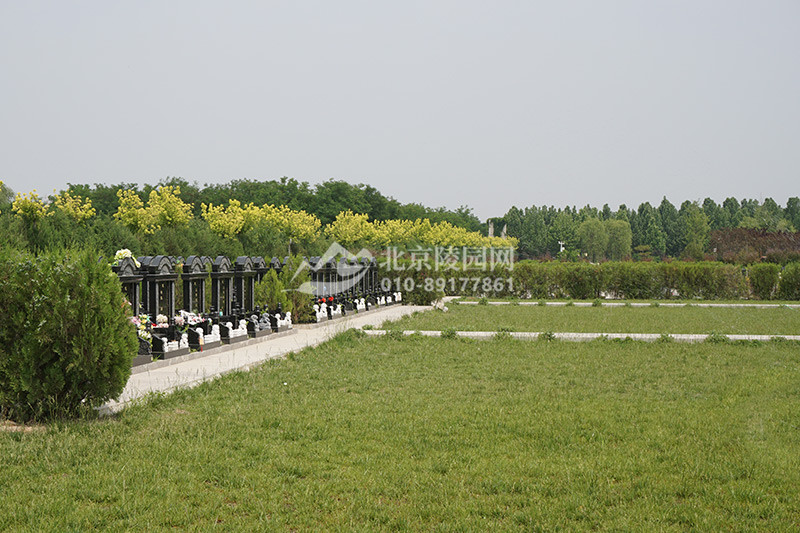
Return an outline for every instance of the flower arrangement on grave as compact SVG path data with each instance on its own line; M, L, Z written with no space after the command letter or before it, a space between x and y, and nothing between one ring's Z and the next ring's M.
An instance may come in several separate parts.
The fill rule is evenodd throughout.
M181 334L186 333L189 323L187 319L181 314L179 314L174 317L173 321L177 331L181 333Z
M162 314L158 314L156 317L156 323L152 326L155 328L165 328L169 327L169 320L167 316Z
M138 337L148 342L152 342L152 336L148 328L150 324L150 320L148 315L142 313L142 315L130 317L131 322L133 323L136 328Z
M118 266L120 261L125 258L131 258L138 269L141 265L138 260L134 257L129 249L121 249L116 251L112 265L114 266Z

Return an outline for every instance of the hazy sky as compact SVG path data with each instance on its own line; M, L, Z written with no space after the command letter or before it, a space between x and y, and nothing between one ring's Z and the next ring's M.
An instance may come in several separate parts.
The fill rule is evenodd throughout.
M48 2L0 0L0 176L14 191L49 193L70 183L156 182L169 175L205 183L287 176L315 183L331 178L367 183L401 201L454 208L465 203L481 218L502 215L512 205L635 205L649 201L736 197L785 199L800 195L800 3L796 1L462 1L229 1Z

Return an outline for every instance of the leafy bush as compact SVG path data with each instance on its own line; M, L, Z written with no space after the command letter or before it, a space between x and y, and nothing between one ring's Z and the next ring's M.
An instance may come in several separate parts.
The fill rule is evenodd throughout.
M128 307L124 300L119 280L105 261L98 261L98 254L87 251L68 251L43 255L37 258L26 255L5 255L0 258L0 304L7 327L0 328L0 415L21 421L46 419L64 416L73 416L118 396L127 382L138 346L135 330L128 318Z
M779 288L779 298L787 300L800 300L800 263L791 263L786 265L781 273Z
M552 273L552 268L550 265L556 263L546 263L535 261L521 261L515 264L513 272L514 287L515 291L523 297L533 298L538 299L551 297L555 290Z
M282 311L291 311L287 294L284 290L284 285L274 269L269 269L261 281L255 283L254 296L255 304L272 312L276 311L280 304Z
M579 299L586 299L598 297L603 288L603 273L599 266L586 263L559 263L556 271L559 285L562 289L570 298Z
M780 267L775 264L765 263L753 264L749 269L749 277L751 289L754 295L761 300L765 300L770 299L777 288L779 277Z
M612 262L604 263L601 267L604 271L607 291L614 293L617 297L633 299L649 299L662 297L662 278L660 270L652 263L638 263L637 262Z
M295 275L304 258L298 255L293 255L284 267L280 277L281 282L286 290L285 294L288 301L286 309L292 312L292 319L294 323L313 323L316 319L313 308L311 297L305 292L298 290L303 284L310 281L310 275L308 269L304 269Z

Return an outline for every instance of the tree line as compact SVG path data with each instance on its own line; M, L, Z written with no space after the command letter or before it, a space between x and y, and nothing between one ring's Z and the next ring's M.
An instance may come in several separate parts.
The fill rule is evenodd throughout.
M236 255L277 253L285 248L283 236L267 229L230 239L210 231L203 217L203 206L229 206L231 201L247 204L281 206L316 217L322 226L333 224L341 213L348 212L367 216L371 222L428 220L487 235L488 227L466 205L455 209L433 208L417 203L404 204L368 185L331 180L314 185L291 178L263 181L240 179L221 184L198 185L172 176L154 185L116 184L69 184L65 190L50 198L50 202L79 199L90 204L97 215L82 223L83 231L77 231L72 220L56 213L33 229L9 218L14 192L0 182L0 236L5 245L26 248L34 241L43 248L75 244L92 244L105 251L126 247L143 254L167 253L179 256L194 246L191 253ZM720 204L709 198L699 202L686 200L677 207L665 197L656 207L645 201L635 209L620 205L615 211L607 204L600 208L587 205L581 208L548 206L512 207L503 216L490 219L498 235L504 227L508 236L516 239L519 258L605 259L722 258L723 252L750 262L763 256L769 247L796 248L797 230L800 226L800 198L791 196L783 207L770 197L764 200L728 198ZM190 207L192 218L180 231L167 227L141 234L113 217L120 211L120 200L146 203L153 193L168 187L179 192L179 199ZM62 206L66 211L80 209L80 204ZM310 248L294 251L313 253L317 251ZM791 236L776 241L775 235ZM735 243L733 251L723 248Z
M783 208L770 197L761 202L753 199L738 199L730 197L720 204L707 197L703 202L684 201L678 208L665 197L657 207L645 201L636 210L623 204L613 211L607 203L601 209L587 205L579 209L573 207L533 206L525 208L511 207L504 216L491 219L495 227L506 227L508 235L519 239L518 252L521 258L570 257L584 256L591 260L632 258L641 259L666 257L700 259L715 252L709 248L711 233L738 228L756 230L766 233L794 233L800 226L800 198L790 197Z
M137 255L225 255L231 257L242 255L282 256L289 254L319 255L334 241L350 246L378 249L388 246L430 246L515 247L515 239L487 238L480 222L468 207L455 210L433 209L417 204L403 204L367 185L330 180L315 186L287 178L276 181L256 182L248 180L237 180L227 184L201 187L179 178L168 178L155 186L115 185L73 185L44 199L35 191L14 194L0 181L0 241L7 247L39 253L57 249L79 247L95 249L104 254L113 254L117 249L127 248Z
M124 183L115 185L95 184L68 184L66 191L73 195L89 199L99 215L113 215L119 207L118 190L133 190L144 202L153 189L164 186L179 187L181 200L193 206L193 216L200 218L202 204L224 205L233 199L245 204L285 206L295 211L304 211L317 217L323 225L330 224L341 212L349 210L368 215L371 220L378 221L398 219L410 220L427 219L434 223L444 222L473 231L483 231L485 226L469 207L463 206L452 210L443 207L433 208L417 203L404 204L393 198L384 195L374 187L364 184L353 184L340 180L330 180L314 185L286 177L275 180L260 181L247 179L238 179L222 184L207 184L202 186L179 177L169 177L154 185L147 184L140 188L137 184Z

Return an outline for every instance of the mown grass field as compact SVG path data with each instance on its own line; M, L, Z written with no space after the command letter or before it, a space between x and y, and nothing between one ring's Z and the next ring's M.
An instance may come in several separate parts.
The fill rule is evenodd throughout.
M792 300L721 299L717 300L709 300L683 299L677 298L675 299L658 299L646 300L624 299L599 299L600 302L606 304L644 303L649 304L686 304L690 305L703 304L724 304L751 305L755 307L761 305L777 306L782 305L800 305L800 301ZM576 303L581 302L590 304L597 301L593 299L585 300L579 300L568 298L550 298L545 300L525 299L520 298L488 298L488 301L501 302L511 302L529 304L538 304L539 301L552 302L571 302ZM462 301L471 301L478 302L483 298L471 296L457 298Z
M247 373L236 374L132 408L111 419L54 424L43 431L24 434L0 433L0 530L82 531L91 529L167 531L182 530L439 530L737 530L792 531L800 527L800 388L800 353L794 343L771 342L760 346L618 342L577 343L384 337L366 338L351 331L326 344Z
M732 334L800 335L800 310L786 307L772 308L720 308L690 307L679 308L667 307L595 307L519 305L451 305L448 312L419 313L385 325L385 328L411 330L442 330L450 328L466 331L497 331L501 329L513 331L536 331L605 333Z

